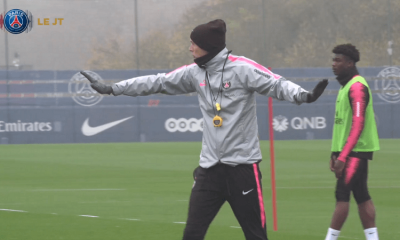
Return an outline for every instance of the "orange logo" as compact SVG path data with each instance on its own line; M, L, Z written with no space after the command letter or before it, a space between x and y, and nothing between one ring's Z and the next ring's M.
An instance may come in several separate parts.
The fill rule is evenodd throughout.
M38 25L62 25L62 20L63 22L64 18L55 18L53 23L48 22L51 20L48 18L43 18L43 22L42 23L41 18L38 18Z

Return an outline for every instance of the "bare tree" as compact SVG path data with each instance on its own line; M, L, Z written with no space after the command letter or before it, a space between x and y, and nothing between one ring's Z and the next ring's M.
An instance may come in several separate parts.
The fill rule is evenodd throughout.
M388 17L387 0L355 0L351 1L343 0L332 1L326 0L264 0L264 10L262 0L209 0L188 10L173 32L153 32L140 40L141 48L139 54L142 69L170 69L189 63L193 60L188 52L190 31L197 25L218 18L224 19L228 24L227 39L227 47L233 50L234 54L247 56L263 64L274 68L291 67L325 67L330 64L331 50L335 45L343 43L352 43L360 49L361 55L360 66L380 66L388 64L387 44L388 40ZM110 69L112 65L115 70L127 67L121 63L130 59L123 54L116 53L114 57L108 58L104 55L94 54L88 65L92 68ZM400 39L400 15L392 14L391 25L392 39ZM96 46L93 52L113 52L122 50L114 46L105 45L101 46ZM394 43L393 65L400 65L400 43ZM400 12L400 1L392 1L391 8L392 13ZM122 40L112 39L119 45ZM133 62L128 66L136 66ZM263 22L263 13L266 18ZM114 60L113 64L107 63Z

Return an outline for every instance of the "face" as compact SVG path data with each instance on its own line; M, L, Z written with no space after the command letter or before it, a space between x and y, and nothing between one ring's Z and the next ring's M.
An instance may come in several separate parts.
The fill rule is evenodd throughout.
M335 55L332 60L332 67L333 73L337 76L341 75L346 72L351 68L354 67L354 64L349 58L342 54L335 54Z
M198 46L191 40L190 39L191 44L189 48L189 50L192 54L195 59L206 55L207 53L208 55L208 52L202 49Z

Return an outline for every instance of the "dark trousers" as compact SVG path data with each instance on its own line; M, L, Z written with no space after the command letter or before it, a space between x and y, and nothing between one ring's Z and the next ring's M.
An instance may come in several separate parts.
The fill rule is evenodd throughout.
M223 204L227 201L230 205L244 233L246 240L268 240L266 230L266 220L262 195L261 174L258 164L239 165L234 168L224 164L217 164L217 165L207 169L199 167L195 170L194 175L195 181L190 198L188 218L184 232L183 240L203 240L209 226Z
M348 202L350 201L350 196L352 191L358 205L371 199L369 194L367 182L368 178L368 160L354 157L348 157L347 159L345 168L342 176L337 181L336 189L335 194L337 201Z

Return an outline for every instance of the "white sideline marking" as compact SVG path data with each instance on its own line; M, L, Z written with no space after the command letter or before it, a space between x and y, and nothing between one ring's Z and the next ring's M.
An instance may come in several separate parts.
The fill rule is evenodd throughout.
M326 187L276 187L276 189L331 189L336 187L333 184L332 186ZM370 186L367 188L380 189L395 189L400 188L400 186ZM272 189L269 187L263 187L263 189Z
M26 211L20 210L6 209L0 209L0 211L4 211L17 212L28 212Z
M125 189L37 189L33 190L29 190L32 191L118 191L127 190Z
M240 229L242 227L234 226L229 226L232 228L236 228Z
M84 217L98 218L99 216L85 215L78 215Z
M172 223L181 224L186 224L186 222L174 222Z
M123 201L113 200L111 201L95 201L81 202L78 203L82 204L86 204L101 203L124 203L124 202L128 203L132 201Z
M134 219L126 218L122 218L122 220L126 220L135 221L140 221L140 219Z

